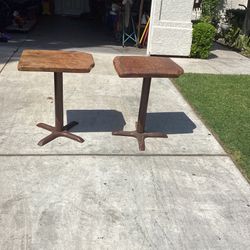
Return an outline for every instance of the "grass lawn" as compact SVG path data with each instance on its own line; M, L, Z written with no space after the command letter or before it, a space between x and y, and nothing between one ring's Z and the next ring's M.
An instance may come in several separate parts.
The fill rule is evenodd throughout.
M222 143L227 152L231 154L232 157L245 177L250 181L250 76L222 75L198 74L186 74L174 81L176 86L197 112L207 125Z

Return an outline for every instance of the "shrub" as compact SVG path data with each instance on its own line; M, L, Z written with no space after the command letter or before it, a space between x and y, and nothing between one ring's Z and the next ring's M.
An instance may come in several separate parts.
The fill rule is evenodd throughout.
M202 0L202 17L205 18L203 17L210 19L210 23L211 21L215 26L219 21L219 13L222 8L223 10L224 3L225 5L226 0Z
M215 36L216 30L214 26L208 23L204 22L200 22L200 23L194 25L193 28L193 38L191 50L191 57L206 59L209 56L213 41L213 40Z
M230 27L229 31L228 29L224 36L224 40L225 44L231 47L241 51L241 54L246 55L244 56L250 57L250 37L244 34L240 28L232 27Z
M237 38L240 34L241 33L241 29L236 27L231 27L225 32L224 36L224 40L225 44L231 47L233 47L233 45L237 39Z
M242 51L248 50L249 48L250 42L250 38L247 36L243 34L239 34L233 45L233 47Z

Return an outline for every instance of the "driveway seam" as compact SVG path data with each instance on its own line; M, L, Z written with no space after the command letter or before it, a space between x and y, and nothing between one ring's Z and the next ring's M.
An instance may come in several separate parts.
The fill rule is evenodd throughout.
M2 68L0 70L0 74L1 74L7 65L15 54L18 52L19 48L17 47L8 58L5 63L4 63Z
M60 154L56 153L58 154L0 154L0 157L36 157L63 156L91 156L110 157L130 156L133 157L185 157L229 157L229 158L231 157L226 154L79 154Z

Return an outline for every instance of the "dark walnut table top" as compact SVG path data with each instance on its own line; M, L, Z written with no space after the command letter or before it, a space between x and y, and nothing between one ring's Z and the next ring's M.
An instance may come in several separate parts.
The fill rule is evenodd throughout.
M47 50L24 50L19 61L18 70L23 71L33 71L56 72L62 72L83 73L89 73L94 66L94 61L92 55L87 53L71 51Z
M183 69L178 65L170 59L166 57L146 56L119 56L114 59L113 63L118 75L122 78L153 77L161 77L174 78L178 77L184 73Z

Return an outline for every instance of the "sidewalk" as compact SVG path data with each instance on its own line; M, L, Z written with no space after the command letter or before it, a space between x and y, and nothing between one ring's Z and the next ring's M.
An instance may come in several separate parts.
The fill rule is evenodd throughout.
M169 135L169 139L146 139L146 152L139 152L136 140L132 138L112 137L111 131L122 128L133 129L137 116L141 84L140 79L119 79L113 69L112 60L115 54L105 53L94 53L96 66L90 74L65 74L64 89L64 97L65 121L76 119L81 123L72 131L86 139L82 145L62 137L41 148L35 144L48 133L36 127L37 122L54 123L53 83L53 73L18 72L16 68L21 51L17 51L0 75L0 103L2 112L0 114L0 166L0 249L7 249L163 249L248 249L250 244L250 187L222 148L168 79L153 79L149 104L148 129L164 131ZM188 71L192 69L201 71L201 62L176 59ZM216 58L209 61L203 69L209 71L213 68L220 72L219 66L212 63ZM248 63L248 59L230 60L234 63L242 60L244 65ZM228 64L225 69L232 67Z
M174 58L174 61L180 64L184 68L186 73L198 73L219 74L237 74L235 75L241 74L245 75L246 74L250 74L250 59L239 54L239 53L230 50L224 46L219 44L215 43L211 52L210 58L207 60L200 59L182 58Z

